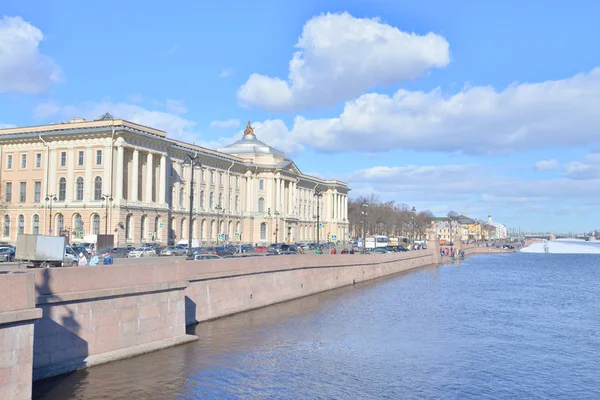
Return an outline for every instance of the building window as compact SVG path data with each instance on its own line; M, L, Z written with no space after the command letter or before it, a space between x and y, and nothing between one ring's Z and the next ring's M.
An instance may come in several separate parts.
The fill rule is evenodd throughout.
M209 199L209 208L211 211L214 207L214 193L212 192L210 192Z
M204 209L205 205L204 192L203 189L200 193L200 208L203 209Z
M142 215L140 223L140 241L141 243L145 242L146 232L146 222L147 220L146 215Z
M21 168L23 169L27 168L27 154L21 154Z
M240 234L239 235L239 240L241 241L240 223L241 222L237 222L236 225L236 233Z
M212 219L210 227L209 238L212 240L216 239L217 236L215 226L215 221L213 220Z
M42 153L36 153L35 164L35 168L41 168Z
M170 165L170 176L173 177L174 175L174 166L172 162Z
M214 184L214 171L210 171L210 183L213 184Z
M73 218L73 222L74 230L77 231L78 234L83 231L83 225L84 227L83 220L80 214L76 213Z
M179 197L179 205L180 207L184 207L184 187L180 188Z
M61 152L60 155L60 165L61 167L65 167L66 165L67 153L65 152Z
M35 181L34 184L34 202L39 203L41 200L41 181Z
M126 219L125 228L125 235L126 239L131 239L131 220L132 216L131 215L127 215Z
M223 194L221 193L219 193L218 200L218 206L223 206Z
M267 239L267 224L263 222L260 226L260 240L262 241L266 241Z
M222 185L223 185L223 174L221 173L219 173L219 184Z
M32 234L37 235L39 235L39 225L40 219L38 214L34 214L33 216L32 223Z
M265 211L265 201L262 197L258 199L258 212L260 213L264 213Z
M7 164L6 168L9 170L12 169L13 156L10 154L8 155L7 156Z
M239 196L235 196L235 211L238 212L239 210Z
M185 218L182 218L181 222L180 223L180 238L184 239L184 236Z
M25 226L25 219L24 215L20 214L18 217L18 234L24 234Z
M98 177L95 178L94 183L94 200L99 201L102 199L102 178L98 176Z
M64 229L64 216L61 214L57 214L56 217L56 230L58 233L59 235Z
M58 199L60 201L65 201L66 199L66 178L63 177L59 179Z
M94 214L92 217L92 234L96 235L100 234L100 217L98 214Z
M12 200L12 182L6 182L5 187L5 193L4 200L6 203L10 203Z
M236 188L240 189L239 188L239 177L236 176L235 181Z
M259 181L259 190L264 190L264 181L265 180L261 179Z
M153 240L156 241L157 241L160 223L160 217L156 215L155 220L153 234Z
M25 203L26 201L26 182L20 182L19 201L21 203Z
M205 171L204 169L200 169L200 182L203 183L204 183L205 179Z
M84 151L78 151L78 164L79 166L83 166L84 164Z
M201 222L200 229L200 236L201 240L204 240L206 238L205 234L206 224L206 220L202 220Z
M81 201L83 200L84 186L84 181L82 177L78 177L76 181L76 199L77 201Z
M96 150L96 165L101 165L102 163L102 154L103 154L102 150Z
M3 237L9 237L10 235L10 223L11 225L10 216L8 215L4 215L3 228Z

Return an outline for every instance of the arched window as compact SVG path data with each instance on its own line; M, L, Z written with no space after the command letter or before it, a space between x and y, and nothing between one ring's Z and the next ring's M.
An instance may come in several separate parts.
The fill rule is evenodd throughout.
M197 239L197 228L196 223L197 225L197 219L195 218L193 219L192 220L192 239Z
M214 193L212 192L210 192L209 199L209 209L212 210L214 209Z
M205 233L206 227L206 220L203 219L201 222L200 229L200 236L201 240L205 240L206 236L206 231Z
M241 239L240 223L241 222L237 222L236 225L236 233L240 234L239 239L240 241Z
M224 233L224 221L220 221L219 226L219 232L217 233L222 234Z
M10 216L8 215L4 215L3 220L3 237L10 237L10 224L11 226Z
M18 234L24 234L25 226L25 219L24 215L20 214L18 217Z
M239 196L236 195L235 198L235 211L238 212L239 210Z
M126 219L125 228L125 235L126 239L131 239L131 229L132 217L131 215L127 215Z
M76 180L76 199L77 201L81 201L83 200L84 186L84 181L82 177L78 177Z
M34 214L32 220L32 234L37 235L39 234L39 227L40 219L38 214Z
M184 207L184 188L182 187L180 188L179 197L179 205L180 207Z
M94 181L94 200L98 201L102 199L102 178L99 176L97 176Z
M64 216L60 213L56 215L56 219L55 224L56 228L56 232L60 235L60 234L64 229Z
M79 232L83 231L83 222L82 218L80 214L76 213L73 217L73 226L75 231Z
M146 234L146 219L147 221L146 215L142 215L140 222L140 243L141 243L145 242Z
M180 225L180 238L184 238L185 221L185 218L182 218Z
M204 192L203 189L200 193L200 208L203 209L204 209L205 205Z
M65 201L66 199L66 178L62 177L59 180L58 196L58 200L61 201Z
M262 214L263 213L265 212L265 201L262 197L258 199L258 212Z
M230 239L234 237L234 232L232 232L233 226L232 220L228 222L228 227L227 234L228 234Z
M93 214L92 217L92 234L98 235L99 233L100 235L100 216L97 214Z
M262 241L266 241L267 239L267 224L264 222L260 224L260 240Z

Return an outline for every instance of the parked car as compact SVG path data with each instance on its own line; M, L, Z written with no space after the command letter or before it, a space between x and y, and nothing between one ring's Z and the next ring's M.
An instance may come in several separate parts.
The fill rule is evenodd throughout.
M215 254L216 254L222 257L225 256L230 256L234 254L226 247L224 246L218 246L216 247L215 248Z
M194 255L194 260L213 260L219 259L223 258L219 256L214 254L198 254Z
M393 252L385 248L372 248L374 249L369 249L369 252L372 254L389 254Z
M147 247L140 247L133 250L128 253L128 258L136 258L147 257L151 257L156 255L154 249Z
M268 251L269 249L265 246L258 246L254 247L254 252L257 253L263 253Z
M169 246L161 251L159 254L161 255L159 256L181 256L187 254L186 250L178 246Z
M11 262L14 260L15 252L15 248L13 247L0 247L0 262Z

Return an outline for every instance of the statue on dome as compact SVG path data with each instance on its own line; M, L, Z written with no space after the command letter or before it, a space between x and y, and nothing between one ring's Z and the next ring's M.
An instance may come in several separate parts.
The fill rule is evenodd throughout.
M248 121L246 128L244 132L244 135L254 135L254 129L251 125L251 121Z

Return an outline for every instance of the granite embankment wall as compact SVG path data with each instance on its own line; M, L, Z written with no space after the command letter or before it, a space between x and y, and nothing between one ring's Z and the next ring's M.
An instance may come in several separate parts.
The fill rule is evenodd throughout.
M186 334L186 325L217 318L405 271L439 262L439 248L402 253L362 255L308 255L227 259L212 261L187 261L90 267L53 268L26 272L0 275L0 398L29 398L31 394L31 381L175 345L198 338Z

